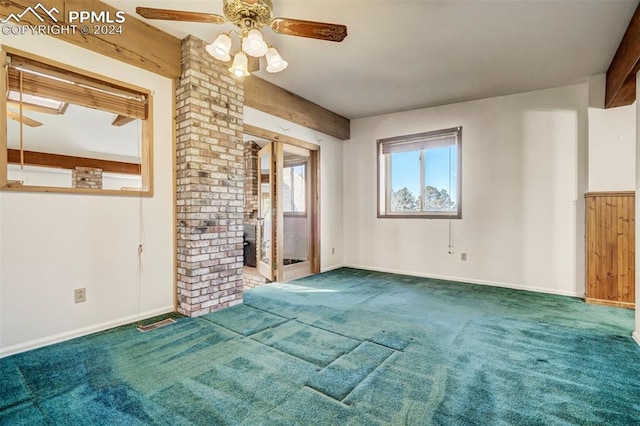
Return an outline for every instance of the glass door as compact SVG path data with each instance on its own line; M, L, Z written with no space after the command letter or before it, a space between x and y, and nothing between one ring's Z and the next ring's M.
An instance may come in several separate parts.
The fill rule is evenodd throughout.
M274 214L275 210L274 195L275 171L273 158L273 148L274 144L270 143L260 150L258 154L258 215L259 223L258 230L259 234L257 240L258 259L257 266L261 275L270 280L274 280L275 264L274 266L275 254L275 237Z
M260 274L272 281L287 281L319 272L319 244L317 228L318 221L317 200L317 174L318 152L280 142L271 142L258 152L258 183L259 205L258 215L259 221L257 241L258 250L257 257L257 267Z
M282 253L278 252L278 260L282 259L282 274L277 277L285 281L312 274L312 207L311 192L312 170L311 154L309 150L286 144L282 144L278 159L282 166L278 168L279 172L278 185L278 199L279 205L278 214L282 221Z

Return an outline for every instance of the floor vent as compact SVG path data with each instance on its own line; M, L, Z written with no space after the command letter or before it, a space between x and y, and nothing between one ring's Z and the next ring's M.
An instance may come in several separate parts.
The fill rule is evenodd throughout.
M143 325L139 324L137 327L138 331L143 332L148 332L161 327L169 325L176 322L173 318L168 318L163 320L153 323L147 325Z

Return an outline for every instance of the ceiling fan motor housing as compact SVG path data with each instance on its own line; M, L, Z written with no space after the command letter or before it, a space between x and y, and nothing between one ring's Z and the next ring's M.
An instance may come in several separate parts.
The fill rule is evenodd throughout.
M272 10L272 4L271 0L224 0L223 9L224 14L228 21L232 22L243 28L256 26L260 27L269 25L273 17Z

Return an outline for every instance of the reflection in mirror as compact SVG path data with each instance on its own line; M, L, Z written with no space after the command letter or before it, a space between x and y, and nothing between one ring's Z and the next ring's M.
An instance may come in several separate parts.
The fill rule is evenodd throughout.
M260 158L260 177L259 181L260 187L260 207L261 217L260 219L261 225L260 233L261 237L261 262L267 265L271 265L272 245L272 222L271 199L271 184L270 180L271 166L271 154L266 154Z
M308 197L310 186L307 172L310 159L310 152L301 148L285 145L284 152L281 189L283 202L283 262L284 266L298 264L310 260L310 216L307 215Z
M120 85L32 59L9 53L5 76L8 86L6 101L7 139L7 177L10 188L75 188L85 190L149 191L146 173L149 154L148 127L148 94Z

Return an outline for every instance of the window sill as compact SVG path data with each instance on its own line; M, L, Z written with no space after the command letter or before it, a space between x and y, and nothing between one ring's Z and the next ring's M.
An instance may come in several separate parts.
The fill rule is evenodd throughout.
M377 218L382 219L389 219L387 218L396 219L462 219L461 213L448 214L428 213L417 213L413 214L409 213L399 213L395 214L385 213L378 213Z

